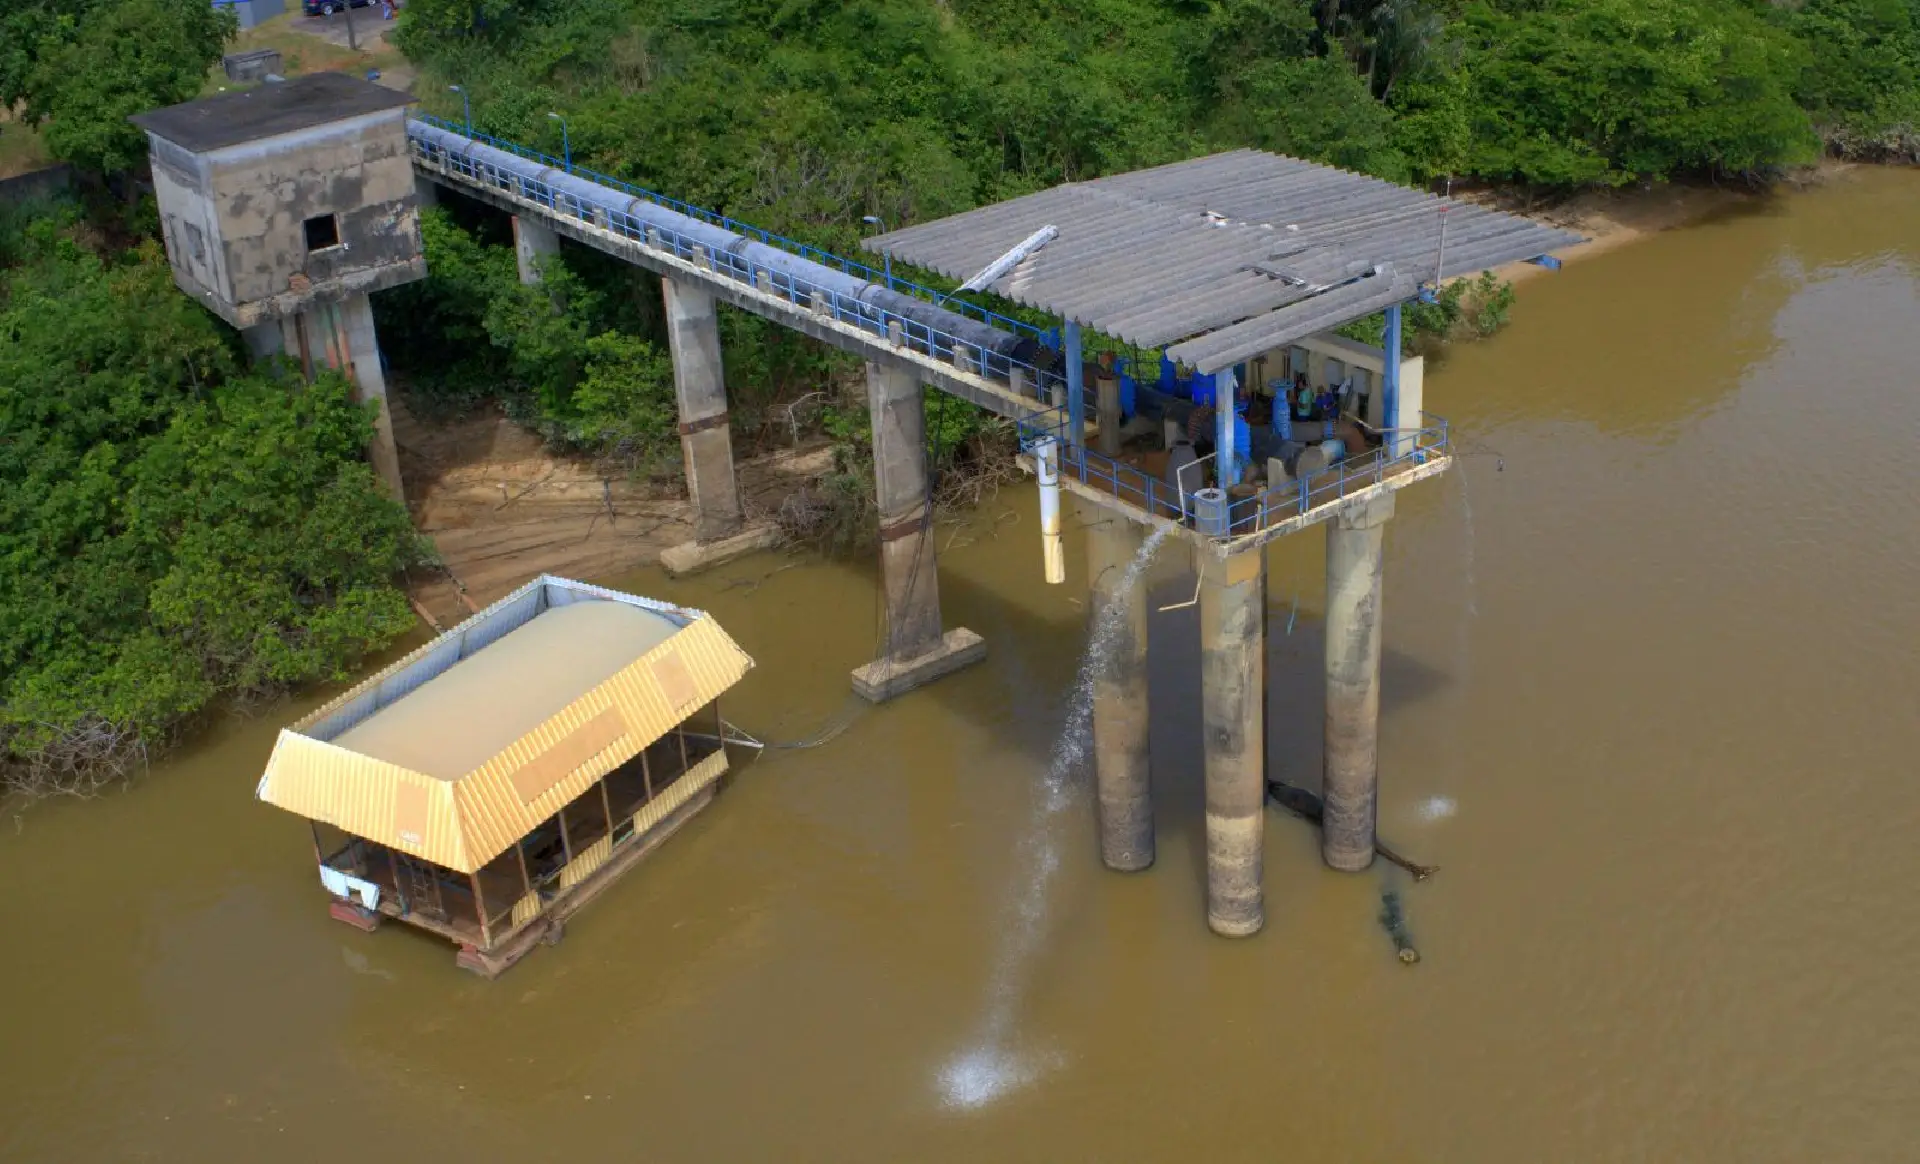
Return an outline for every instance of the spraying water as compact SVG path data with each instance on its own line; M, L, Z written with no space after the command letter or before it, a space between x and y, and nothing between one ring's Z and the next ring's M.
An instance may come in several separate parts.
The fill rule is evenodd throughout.
M937 1082L944 1105L958 1109L978 1108L1030 1083L1058 1062L1057 1056L1038 1052L1019 1053L1013 1046L1014 1022L1029 964L1047 929L1051 885L1060 863L1058 835L1063 811L1075 801L1090 744L1094 678L1118 637L1126 616L1124 604L1110 601L1096 611L1091 633L1071 690L1066 719L1036 793L1033 814L1016 848L1013 910L989 978L985 1012L973 1043L941 1069ZM1110 592L1124 594L1139 584L1142 572L1172 527L1160 526L1147 537Z

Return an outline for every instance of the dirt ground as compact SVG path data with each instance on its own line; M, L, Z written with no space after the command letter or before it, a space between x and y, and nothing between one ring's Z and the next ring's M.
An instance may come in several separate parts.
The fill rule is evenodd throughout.
M592 463L554 456L536 435L496 414L431 425L417 420L398 394L391 404L410 510L418 530L432 538L448 568L474 604L485 606L543 571L586 580L612 576L654 563L663 549L692 539L691 511L685 496L601 473ZM831 468L831 451L823 441L803 441L798 447L739 461L737 471L749 518L768 516L790 495ZM417 602L445 626L472 612L447 576L417 572L411 588Z

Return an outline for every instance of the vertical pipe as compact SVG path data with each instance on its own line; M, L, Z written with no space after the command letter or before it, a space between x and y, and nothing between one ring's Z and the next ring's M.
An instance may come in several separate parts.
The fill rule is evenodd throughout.
M1045 581L1049 584L1061 584L1065 581L1064 556L1061 535L1061 521L1058 452L1058 443L1049 436L1037 442L1034 451L1039 489L1039 507Z
M1350 509L1328 523L1327 578L1325 752L1323 774L1323 859L1333 869L1352 872L1367 869L1374 856L1378 779L1378 707L1384 524L1394 513L1391 494Z
M1090 623L1097 637L1104 621L1110 634L1094 648L1092 724L1101 855L1107 868L1125 872L1147 869L1155 860L1155 843L1150 774L1146 583L1137 577L1128 585L1126 575L1141 545L1137 526L1115 517L1088 528L1088 558L1092 584Z
M1383 347L1383 369L1381 390L1383 395L1383 427L1387 429L1386 446L1390 457L1400 455L1404 450L1405 439L1399 431L1402 426L1400 414L1400 370L1402 343L1402 328L1401 305L1395 304L1386 309L1386 326Z
M1064 334L1067 388L1068 440L1075 448L1084 448L1084 413L1085 409L1084 368L1081 331L1078 323L1069 320L1065 325Z
M1209 552L1203 559L1201 596L1202 680L1209 926L1222 936L1246 936L1263 927L1264 753L1263 727L1265 575L1264 550L1257 549L1224 557Z

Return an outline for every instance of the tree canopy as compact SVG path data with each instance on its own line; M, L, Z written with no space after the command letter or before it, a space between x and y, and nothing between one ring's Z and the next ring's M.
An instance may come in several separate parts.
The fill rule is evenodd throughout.
M173 286L165 258L150 240L119 256L98 254L71 213L0 223L0 414L0 783L25 779L44 787L87 778L124 762L221 697L265 694L316 680L344 678L363 656L415 625L394 575L425 552L402 507L388 497L363 458L372 420L337 376L314 383L244 370L230 331Z

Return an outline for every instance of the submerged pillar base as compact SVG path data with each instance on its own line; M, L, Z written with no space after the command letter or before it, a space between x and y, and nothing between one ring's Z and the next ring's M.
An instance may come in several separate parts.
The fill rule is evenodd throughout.
M1147 588L1132 565L1143 545L1136 526L1114 516L1087 528L1088 570L1093 579L1090 609L1091 650L1099 650L1093 673L1092 730L1101 857L1106 867L1122 873L1149 869L1156 855L1150 772Z
M932 649L909 658L882 658L855 669L852 673L852 687L857 694L873 703L883 702L984 659L987 645L981 636L961 626L946 632Z
M775 548L780 544L781 534L776 526L770 524L750 527L734 535L707 542L693 541L668 548L660 554L660 565L670 577L683 577L722 565L753 553Z

